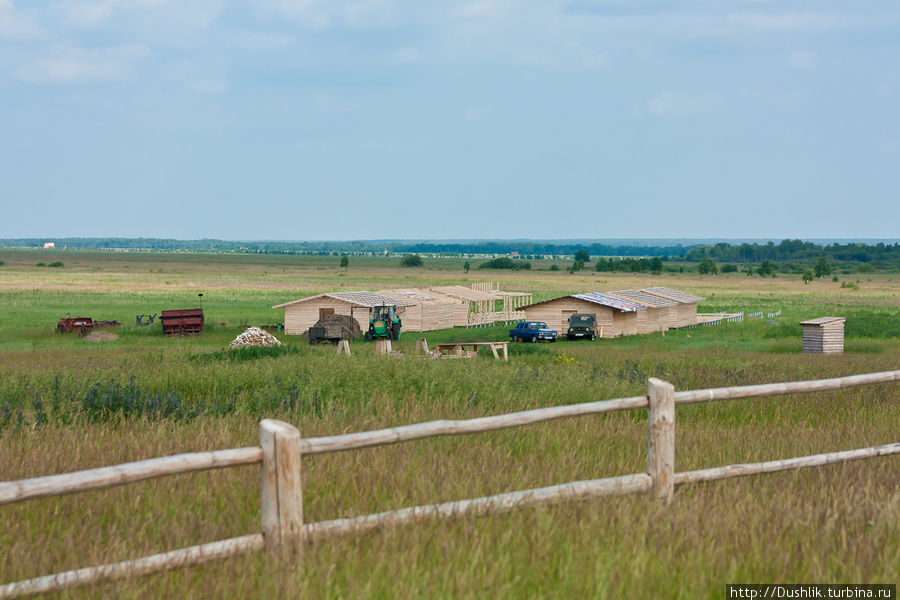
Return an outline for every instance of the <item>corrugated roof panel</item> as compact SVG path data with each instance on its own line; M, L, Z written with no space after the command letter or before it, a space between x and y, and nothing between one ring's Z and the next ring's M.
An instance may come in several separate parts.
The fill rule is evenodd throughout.
M634 301L649 307L658 308L675 306L679 303L673 300L637 290L619 290L610 292L611 295Z
M696 303L705 300L705 298L692 294L666 287L652 287L639 290L648 293L659 296L682 303Z
M367 307L385 306L411 306L414 304L402 300L385 296L367 291L356 291L354 292L339 292L324 294L326 296Z
M608 307L625 312L635 312L646 307L638 303L616 298L599 293L593 292L589 293L572 295L572 297Z

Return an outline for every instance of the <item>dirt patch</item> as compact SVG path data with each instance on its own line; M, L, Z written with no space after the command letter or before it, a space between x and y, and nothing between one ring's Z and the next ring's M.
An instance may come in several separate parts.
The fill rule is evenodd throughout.
M105 331L93 331L84 337L84 340L90 342L104 342L113 341L119 339L119 336L113 333Z

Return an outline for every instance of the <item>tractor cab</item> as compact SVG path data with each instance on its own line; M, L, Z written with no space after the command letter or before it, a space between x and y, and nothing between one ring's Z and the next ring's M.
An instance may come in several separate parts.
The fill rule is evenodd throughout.
M395 305L383 305L373 307L369 324L369 328L365 336L367 341L374 339L383 339L398 340L400 336L401 325L401 321L397 315Z

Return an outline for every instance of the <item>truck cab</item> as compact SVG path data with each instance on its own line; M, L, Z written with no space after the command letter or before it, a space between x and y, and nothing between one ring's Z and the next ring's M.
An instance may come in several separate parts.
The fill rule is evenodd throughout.
M540 340L544 340L552 342L556 341L558 331L549 328L544 322L534 321L522 321L517 324L515 328L509 331L510 337L516 342L528 341L535 343Z
M568 340L584 339L593 340L595 336L595 315L578 313L570 316L568 319L569 325L566 335Z

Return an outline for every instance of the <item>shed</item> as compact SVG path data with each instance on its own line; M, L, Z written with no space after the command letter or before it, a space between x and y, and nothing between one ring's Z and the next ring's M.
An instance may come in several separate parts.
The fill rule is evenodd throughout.
M697 305L706 298L696 295L666 287L652 287L639 290L657 297L676 302L678 305L669 307L670 311L669 321L670 327L674 328L687 327L696 325L701 321L697 315Z
M454 324L454 316L458 306L463 306L463 302L443 295L416 288L378 290L377 294L392 298L409 303L409 306L398 309L402 322L402 330L419 332L453 328Z
M843 354L844 338L844 324L847 318L841 317L822 317L801 322L802 331L802 352L813 354Z
M377 294L367 291L355 291L351 292L336 292L317 295L273 306L272 308L284 308L284 330L287 335L302 335L321 318L330 314L341 314L350 316L356 320L363 331L367 330L371 309L377 306L395 306L399 309L412 305L410 302Z
M645 308L640 304L600 293L587 293L566 296L529 305L521 308L525 313L525 319L545 322L563 336L568 328L568 317L578 313L595 315L595 335L608 338L624 335L630 335L638 333L637 318L638 312Z
M676 315L679 304L675 301L638 290L619 290L610 292L608 295L631 301L646 307L646 309L638 312L638 333L641 334L667 331L671 326L671 310L676 309Z

